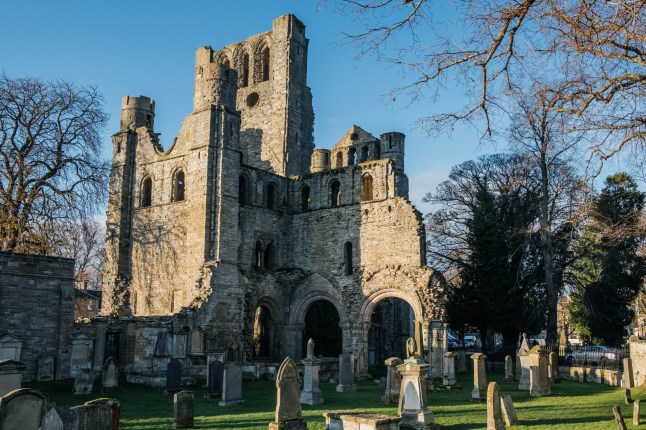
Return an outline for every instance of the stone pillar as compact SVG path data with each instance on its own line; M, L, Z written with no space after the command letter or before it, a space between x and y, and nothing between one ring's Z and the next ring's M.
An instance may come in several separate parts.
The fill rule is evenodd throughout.
M513 380L513 369L512 360L511 356L507 355L505 358L505 374L504 381L507 382L512 382Z
M324 401L321 390L319 388L319 360L316 359L314 355L314 343L312 339L309 339L307 346L307 355L305 359L303 359L304 370L303 383L303 389L300 394L300 403L315 405L323 404Z
M485 400L487 387L486 386L486 374L485 365L486 355L481 353L475 353L470 356L473 362L474 387L471 396L472 400L479 401Z
M623 358L623 384L625 388L633 388L635 385L634 380L632 360L631 358Z
M547 352L543 350L537 345L528 352L528 356L530 361L530 395L536 397L544 396L551 394L551 390L549 382L547 356Z
M95 332L94 361L93 368L99 371L103 370L103 365L107 357L104 357L107 329L107 320L103 319L97 321L93 320L96 328Z
M382 402L388 404L398 401L400 396L401 376L396 369L396 367L404 363L399 357L392 357L384 361L387 368L386 390L382 398Z
M401 418L400 429L431 430L439 429L438 425L434 424L434 417L432 412L427 408L426 387L426 379L429 367L422 359L414 357L410 357L395 369L402 375L398 412Z
M490 382L487 391L487 430L505 430L505 426L503 422L501 403L501 398L499 388L496 382Z
M456 371L455 367L456 359L456 354L452 352L445 352L443 356L443 385L451 387L456 385Z
M429 344L430 342L430 377L434 379L439 378L443 378L443 358L444 354L448 349L447 324L439 320L435 320L430 322Z

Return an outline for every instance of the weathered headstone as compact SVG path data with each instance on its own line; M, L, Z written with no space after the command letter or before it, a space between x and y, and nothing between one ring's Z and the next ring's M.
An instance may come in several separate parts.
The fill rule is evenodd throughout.
M319 362L314 355L314 343L312 339L309 339L307 346L307 357L302 361L304 366L304 380L303 389L300 395L300 403L312 405L318 405L324 403L323 395L319 387Z
M632 388L635 386L634 379L632 360L631 358L623 358L623 384L625 388Z
M63 422L56 409L52 407L45 415L41 421L41 425L38 430L66 430Z
M548 354L548 372L549 382L554 383L559 383L561 378L560 377L559 367L558 360L558 355L553 351Z
M485 365L486 355L481 353L475 353L471 355L473 363L474 387L471 394L471 399L477 401L484 401L486 398L486 374Z
M530 368L531 364L530 359L528 354L529 350L526 339L523 335L523 340L521 346L517 352L517 373L519 381L519 390L530 390Z
M120 402L114 399L99 399L87 402L83 405L70 408L76 414L77 420L77 430L118 430L120 421Z
M447 325L444 321L436 320L430 323L428 334L428 341L430 345L430 349L429 353L430 357L429 363L430 363L429 377L435 379L444 378L445 375L444 362L445 353L448 352L448 338L447 334L448 330ZM419 347L423 354L423 344ZM422 336L419 341L423 342L423 338Z
M212 361L209 366L208 379L208 396L214 396L221 395L222 393L224 366L224 364L219 360Z
M299 396L300 390L300 380L298 368L292 359L287 357L281 365L277 374L276 382L277 390L277 404L276 408L275 421L269 424L269 430L307 430L307 422L302 419L302 413Z
M506 355L508 356L505 356L505 374L504 381L507 382L512 382L513 380L513 368L512 359L510 355Z
M37 368L37 373L36 378L38 382L51 381L54 379L55 368L54 367L54 356L49 354L45 354L38 357Z
M349 353L342 353L339 357L339 382L336 388L336 392L343 392L356 391L357 387L355 383L354 366L353 354Z
M547 352L536 345L528 353L530 361L530 395L534 397L539 397L551 394L551 388L549 382L547 356Z
M170 392L177 391L181 390L182 365L180 361L175 358L171 358L167 365L167 372L166 391Z
M503 422L500 393L499 388L496 382L490 382L487 391L487 430L506 430Z
M218 405L223 406L227 406L243 404L245 402L242 398L242 371L241 367L233 363L227 363L224 368L222 392L222 398Z
M157 338L154 352L154 356L159 357L164 357L169 356L168 342L167 337L168 339L168 334L165 330L161 332L157 333Z
M194 428L194 394L192 391L182 390L174 395L174 407L173 424L174 428L184 429L185 428Z
M627 430L627 428L625 422L621 413L621 410L618 404L613 407L613 413L615 418L615 422L618 428L618 430Z
M204 354L204 340L203 332L200 327L196 327L193 331L191 335L191 345L190 354L193 355L200 356Z
M0 429L5 430L25 430L38 429L47 410L48 401L47 396L40 392L32 389L23 388L15 390L0 398Z
M502 401L501 406L504 419L507 426L513 426L518 425L518 420L513 403L512 399L510 395L502 396Z
M3 396L12 391L21 388L22 384L22 372L26 369L26 365L22 362L11 359L0 359L0 396Z
M456 385L456 368L455 364L456 360L456 354L452 352L445 352L443 359L443 385L448 387L452 387Z
M72 344L70 368L70 375L74 377L76 376L79 369L92 369L92 363L94 339L82 334L77 336L72 340Z
M409 350L409 357L400 365L396 369L402 376L398 412L401 418L401 423L400 427L403 429L436 429L440 427L434 423L434 418L433 413L427 408L426 385L426 377L429 370L429 365L425 363L417 349L413 349L412 354ZM415 345L413 338L408 339L412 340Z
M118 369L115 360L110 356L105 362L103 366L102 385L102 389L105 390L115 389L118 388Z
M82 395L91 394L92 392L95 379L96 376L93 370L81 368L77 370L76 377L74 383L74 395Z
M67 430L70 429L78 429L78 419L75 412L69 407L59 405L55 407L58 415L61 419L63 424L63 429Z
M467 366L467 360L466 353L462 350L461 350L456 353L457 368L457 372L463 373L468 371Z
M633 425L635 426L639 426L640 424L640 400L635 400L633 404Z
M401 376L395 368L403 363L403 361L397 357L391 357L384 361L387 370L385 393L382 397L382 402L387 404L397 402L399 402L401 381Z
M625 388L624 393L624 399L626 404L629 404L633 402L633 401L630 388Z

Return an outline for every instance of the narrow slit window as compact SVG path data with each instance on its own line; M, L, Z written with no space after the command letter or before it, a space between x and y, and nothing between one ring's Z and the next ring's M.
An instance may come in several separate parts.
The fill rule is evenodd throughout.
M270 52L269 47L265 47L262 52L261 56L262 60L262 81L268 81L270 77L269 78L270 70Z
M239 178L239 204L243 205L248 203L248 184L247 177L244 175L240 175Z
M330 185L330 193L331 205L332 207L336 207L340 206L340 200L341 196L340 189L340 182L337 180L333 180Z
M184 172L180 170L176 172L174 176L173 183L172 201L176 202L185 200L185 177Z
M348 276L353 274L353 264L352 243L347 241L344 245L344 267L345 275Z
M276 209L276 196L277 192L276 190L276 186L273 182L268 185L267 194L267 208L272 210Z
M301 193L301 211L305 211L309 210L310 200L310 190L309 186L306 185L302 188Z
M150 177L146 177L142 182L141 188L140 207L147 207L151 206L152 196L152 180Z
M363 146L361 152L361 162L369 161L368 160L369 156L369 153L368 146Z
M363 176L362 181L362 193L361 198L364 202L365 201L373 200L373 179L371 175L367 174Z
M242 63L242 67L241 80L240 87L247 87L249 84L249 55L246 53L243 54Z

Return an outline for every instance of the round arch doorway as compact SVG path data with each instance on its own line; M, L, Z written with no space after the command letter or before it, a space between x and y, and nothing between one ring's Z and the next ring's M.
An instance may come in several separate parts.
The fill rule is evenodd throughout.
M380 301L375 307L370 318L370 328L368 337L369 367L382 366L385 360L391 357L395 357L406 358L406 341L409 337L414 336L414 326L415 314L413 309L410 304L401 298L393 297L389 297Z
M340 321L339 314L335 306L330 302L326 300L317 300L310 305L305 315L304 326L302 337L302 357L306 356L307 343L311 337L315 344L314 354L317 356L322 355L326 357L338 357L342 351L342 331L340 325Z
M275 343L275 326L270 309L264 305L258 305L255 311L255 314L253 330L253 340L252 356L255 361L270 361L276 358Z

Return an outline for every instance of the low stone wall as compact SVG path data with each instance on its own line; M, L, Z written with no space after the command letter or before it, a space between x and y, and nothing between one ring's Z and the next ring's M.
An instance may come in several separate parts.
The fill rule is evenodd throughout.
M564 379L572 380L582 382L586 382L603 383L615 387L621 386L622 372L617 370L611 370L593 367L561 366L559 368L560 376Z

